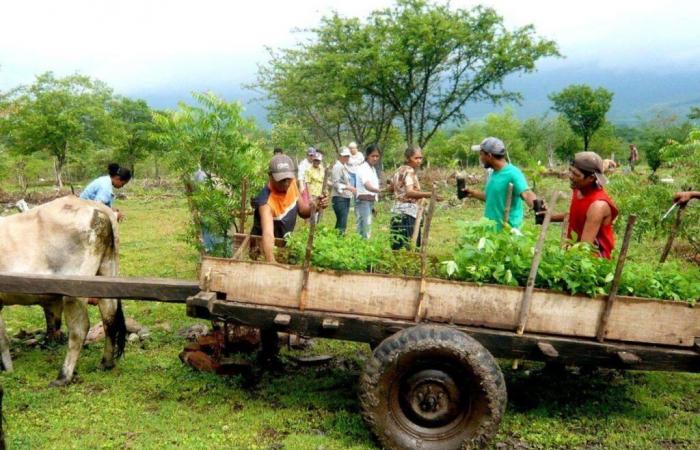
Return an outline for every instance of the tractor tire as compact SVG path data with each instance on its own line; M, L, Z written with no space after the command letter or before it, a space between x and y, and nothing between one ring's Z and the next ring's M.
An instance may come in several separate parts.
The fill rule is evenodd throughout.
M398 332L384 340L374 351L361 376L359 394L363 416L384 448L391 449L420 449L443 450L484 448L496 433L506 408L507 396L503 375L494 358L479 342L459 330L445 326L419 325Z

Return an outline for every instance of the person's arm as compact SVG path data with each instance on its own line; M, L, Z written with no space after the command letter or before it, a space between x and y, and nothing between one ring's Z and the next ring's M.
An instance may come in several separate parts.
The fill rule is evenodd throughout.
M466 193L468 197L470 197L483 201L485 201L485 193L481 191L475 189L469 188L464 188L462 191Z
M363 183L363 184L365 188L366 189L370 192L375 193L380 193L381 191L382 190L377 187L373 186L370 181L367 181Z
M588 209L586 216L586 220L580 240L582 242L587 242L595 246L595 241L599 231L606 218L610 216L611 212L610 206L607 202L598 200L592 203Z
M700 199L700 191L686 191L684 192L675 192L673 199L674 203L678 203L682 205L687 204L690 200L695 199Z
M537 197L535 193L531 190L527 190L521 193L521 198L527 203L530 208L533 208L534 202L534 201Z
M567 213L555 213L557 214L552 214L550 217L550 221L553 222L562 222L565 220ZM546 214L546 210L543 210L536 214Z
M258 210L259 212L260 220L262 231L262 249L267 262L275 262L274 251L275 238L274 235L274 225L272 211L269 205L265 204L260 206Z

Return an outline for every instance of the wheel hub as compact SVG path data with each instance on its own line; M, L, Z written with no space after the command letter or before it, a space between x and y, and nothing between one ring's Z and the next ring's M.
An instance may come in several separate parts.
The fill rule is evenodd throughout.
M439 427L449 423L459 415L462 409L463 399L459 388L450 375L440 370L429 370L425 369L418 372L406 379L402 386L400 399L403 412L417 423L427 427Z

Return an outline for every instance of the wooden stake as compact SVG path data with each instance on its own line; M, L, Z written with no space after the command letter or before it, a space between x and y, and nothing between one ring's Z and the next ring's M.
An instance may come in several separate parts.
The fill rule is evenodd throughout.
M315 217L316 209L316 204L311 198L311 210L309 232L303 265L302 268L303 269L302 282L299 297L299 307L300 311L304 311L306 306L308 294L308 282L313 243L317 222ZM324 177L322 186L321 197L325 195L327 186L326 185L329 173L328 168L325 168Z
M245 177L242 182L241 191L241 205L239 213L239 233L245 233L245 221L247 213L247 193L248 181Z
M567 239L567 235L569 220L569 213L565 214L564 219L562 222L562 228L560 240L560 247L563 248L566 246Z
M607 326L611 312L617 293L626 258L627 252L631 238L634 225L636 221L636 215L633 214L629 216L621 249L617 262L616 269L610 290L606 302L604 309L599 321L597 335L597 339L600 343L603 341L607 332Z
M671 229L668 239L664 248L660 259L660 263L664 263L667 258L670 251L677 232L681 222L683 213L687 204L685 205L679 205L676 215L676 217Z
M427 217L426 219L425 228L421 249L421 263L420 276L421 278L414 321L418 322L422 319L424 311L423 305L425 292L426 283L425 279L427 270L427 254L431 222L434 214L436 202L436 184L433 183Z
M424 204L421 198L418 203L417 214L412 233L411 244L410 246L411 250L415 249L417 245L417 240L419 235L424 209Z
M517 330L517 334L521 335L523 334L529 317L530 307L534 285L542 255L542 250L546 237L546 233L551 221L552 214L555 208L556 202L559 196L559 192L555 191L552 195L545 216L536 246L535 246L533 259L525 290L522 298Z
M505 225L509 223L509 216L511 207L513 190L513 184L509 182L507 193L504 214L503 221L503 225L505 228Z

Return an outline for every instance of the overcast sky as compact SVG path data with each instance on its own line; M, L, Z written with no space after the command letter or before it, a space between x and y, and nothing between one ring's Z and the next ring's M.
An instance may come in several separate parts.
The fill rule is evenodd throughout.
M113 0L4 0L0 9L0 90L32 81L35 75L50 70L62 75L79 72L105 81L119 93L127 95L171 85L187 85L202 90L225 83L237 84L252 81L258 64L266 59L265 47L291 46L300 36L291 30L316 25L321 16L335 9L344 15L365 17L371 10L392 4L383 0L302 0L280 1L258 0L230 1L198 0L185 1ZM590 0L583 2L544 0L486 0L480 3L493 7L503 16L508 26L534 24L538 33L557 42L566 59L541 63L540 69L583 66L625 70L679 70L700 68L700 43L698 25L700 1L683 0L651 1ZM453 7L470 7L480 2L453 0Z

